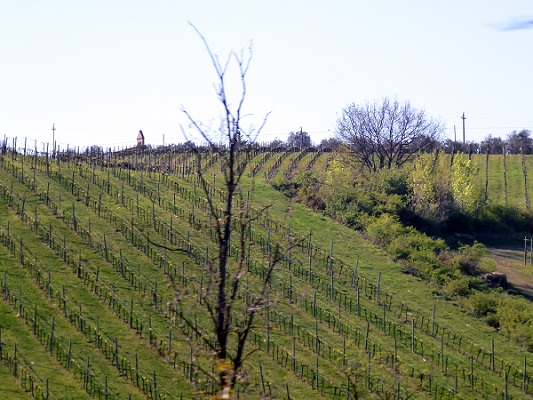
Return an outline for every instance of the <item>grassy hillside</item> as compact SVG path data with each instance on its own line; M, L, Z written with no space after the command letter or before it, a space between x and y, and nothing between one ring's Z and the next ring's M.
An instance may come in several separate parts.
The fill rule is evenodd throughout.
M520 155L508 155L505 157L506 169L506 174L504 174L504 155L489 155L488 166L488 199L497 204L505 204L505 175L507 180L507 204L520 208L526 208L524 176L523 171L521 157ZM486 168L487 164L486 155L478 154L472 156L472 161L479 169L478 183L480 187L485 188L486 180ZM527 186L528 194L533 195L533 156L529 155L524 155L527 177Z
M198 327L210 335L209 319L197 296L203 289L204 264L216 245L212 220L207 211L206 194L198 187L192 155L172 149L161 152L121 154L66 154L56 158L8 152L0 155L0 315L2 396L47 398L130 398L169 399L209 398L214 382L205 374L216 368L201 339L180 318L175 297L179 295ZM275 243L287 243L289 238L300 240L274 272L269 297L274 303L262 311L250 338L249 349L257 349L247 361L242 383L237 387L240 398L385 398L533 398L533 362L527 352L484 323L460 311L457 306L436 296L432 287L409 275L357 232L313 212L273 189L268 180L307 169L326 169L331 153L253 152L242 186L255 211L271 204L267 212L258 215L249 233L248 274L239 296L247 300L258 290L269 251ZM204 154L203 175L210 178L210 197L220 207L220 164L214 154ZM497 197L498 185L490 181L491 196ZM508 157L508 179L522 172L511 172L511 161Z

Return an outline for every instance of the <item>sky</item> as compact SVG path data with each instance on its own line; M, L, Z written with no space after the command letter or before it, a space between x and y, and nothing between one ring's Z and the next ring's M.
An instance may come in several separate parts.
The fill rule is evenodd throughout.
M222 111L214 90L217 76L203 42L190 23L202 33L212 51L224 64L232 51L247 58L250 47L253 53L247 74L243 124L256 129L267 115L268 119L257 141L286 140L290 131L308 131L314 143L335 136L336 121L342 109L351 103L362 104L389 97L408 103L446 125L445 138L462 140L463 112L466 140L479 141L490 134L504 138L512 130L533 129L533 3L529 0L366 1L360 0L193 0L90 0L2 0L0 6L0 139L17 137L19 145L25 140L40 151L54 140L60 148L97 145L112 149L135 146L138 131L142 129L147 143L155 146L199 139L183 110L213 133L220 124ZM226 83L232 107L238 103L240 86L235 63L231 58Z

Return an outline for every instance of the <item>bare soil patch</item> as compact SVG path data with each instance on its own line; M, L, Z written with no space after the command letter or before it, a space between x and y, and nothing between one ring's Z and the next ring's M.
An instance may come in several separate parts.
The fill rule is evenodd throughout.
M527 255L527 265L524 265L524 251L516 248L489 248L489 258L492 259L495 265L495 272L500 272L505 274L510 285L516 290L522 293L531 300L533 300L533 265L530 264L530 254Z

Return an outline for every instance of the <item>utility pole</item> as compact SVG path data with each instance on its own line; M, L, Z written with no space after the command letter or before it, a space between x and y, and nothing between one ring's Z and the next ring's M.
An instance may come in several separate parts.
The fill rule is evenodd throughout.
M462 118L463 122L463 144L467 143L466 142L465 137L465 122L466 116L465 118L465 114L463 111L463 114L461 118Z
M55 153L55 129L56 131L55 127L55 123L54 123L52 128L53 136L52 149L53 147L53 156Z
M457 142L456 127L454 124L454 142Z

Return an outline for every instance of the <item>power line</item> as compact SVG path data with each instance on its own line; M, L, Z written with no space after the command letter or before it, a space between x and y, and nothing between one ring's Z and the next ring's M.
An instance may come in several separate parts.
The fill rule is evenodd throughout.
M498 126L478 127L473 127L469 126L469 130L479 130L483 129L487 130L494 129L533 129L533 125L529 125L531 126ZM451 130L455 128L449 127L446 128L446 130Z

